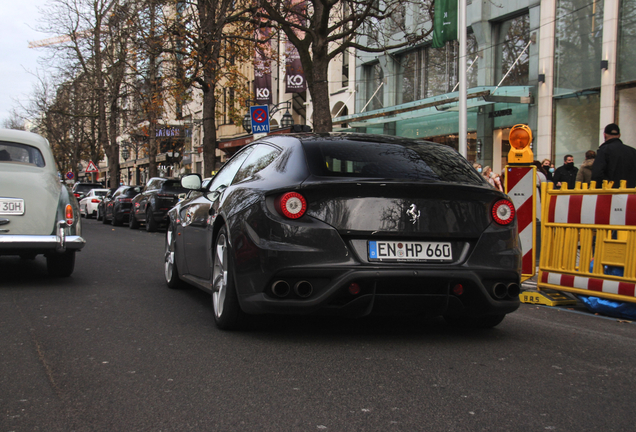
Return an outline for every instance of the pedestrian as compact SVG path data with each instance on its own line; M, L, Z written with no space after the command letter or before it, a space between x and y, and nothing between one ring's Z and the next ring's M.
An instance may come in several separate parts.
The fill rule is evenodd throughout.
M560 189L564 183L567 183L569 189L574 189L576 182L576 177L579 169L574 166L574 161L573 156L568 154L564 156L564 164L560 167L555 170L552 182L555 184L555 189Z
M482 167L481 164L480 164L476 162L474 163L473 164L473 168L478 171L481 175L482 171Z
M626 180L628 189L636 187L636 149L626 145L620 140L620 130L617 124L611 123L606 126L604 130L604 143L599 147L596 157L592 166L592 176L591 180L596 182L597 187L601 187L604 179L614 183L612 188L619 188L621 180Z
M547 181L548 181L552 182L553 178L554 168L551 163L551 159L544 159L541 164L541 166L546 177Z
M594 162L596 156L596 152L592 150L588 150L585 154L585 160L580 167L576 178L576 182L580 182L583 184L588 184L589 186L592 176L592 166Z

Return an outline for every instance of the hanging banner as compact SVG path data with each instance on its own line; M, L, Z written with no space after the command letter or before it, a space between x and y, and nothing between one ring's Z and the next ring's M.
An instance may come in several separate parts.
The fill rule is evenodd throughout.
M453 41L458 39L458 0L435 0L434 7L434 21L432 45L433 48L442 48L447 41Z
M288 93L297 93L304 92L307 88L305 77L301 62L300 57L296 48L291 42L287 41L286 44L286 63L285 92Z
M269 40L269 28L264 28L256 30L256 39L260 41L268 41L262 44L257 44L255 51L254 66L254 84L255 100L260 104L272 104L272 88L271 53L271 46Z
M307 86L304 72L297 48L287 39L285 47L286 68L285 85L285 93L300 93L307 90ZM307 8L305 0L289 0L289 12L290 10L289 20L296 23L300 26L304 26L306 12ZM300 37L301 35L300 30L295 29L295 33Z

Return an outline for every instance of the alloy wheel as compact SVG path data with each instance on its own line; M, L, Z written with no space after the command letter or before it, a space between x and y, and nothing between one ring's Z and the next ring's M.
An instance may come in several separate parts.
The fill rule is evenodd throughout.
M213 280L212 287L214 291L212 295L214 311L217 318L222 316L227 292L228 259L227 250L227 240L225 235L222 231L217 240L215 250L213 270Z

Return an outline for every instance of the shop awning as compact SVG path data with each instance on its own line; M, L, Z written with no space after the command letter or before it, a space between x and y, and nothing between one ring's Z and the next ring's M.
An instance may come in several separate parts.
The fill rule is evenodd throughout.
M333 125L346 123L353 127L362 127L372 124L379 124L433 115L443 111L458 111L459 91L429 98L389 107L371 111L333 118ZM492 87L476 87L468 90L467 94L468 102L468 109L499 103L507 103L530 104L534 102L531 93L532 86L518 86Z

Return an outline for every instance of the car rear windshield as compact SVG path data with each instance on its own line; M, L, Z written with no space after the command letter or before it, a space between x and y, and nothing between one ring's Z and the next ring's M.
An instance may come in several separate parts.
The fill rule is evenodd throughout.
M45 165L44 158L40 150L35 147L23 144L6 142L0 142L0 163L11 162L25 163L39 167L44 167Z
M307 154L308 163L312 174L319 176L342 177L360 177L386 179L425 180L483 185L485 181L472 167L472 166L452 148L437 143L411 141L393 142L366 142L342 140L324 142L316 141L302 142Z
M91 190L97 188L101 188L104 186L100 184L77 184L74 189L74 192L79 193L87 193Z
M162 190L168 193L180 194L181 193L187 192L181 185L180 180L166 180L162 186Z
M107 191L96 191L93 193L97 196L99 196L104 197L107 193Z
M135 196L139 193L139 188L131 187L123 191L121 195L131 198Z

